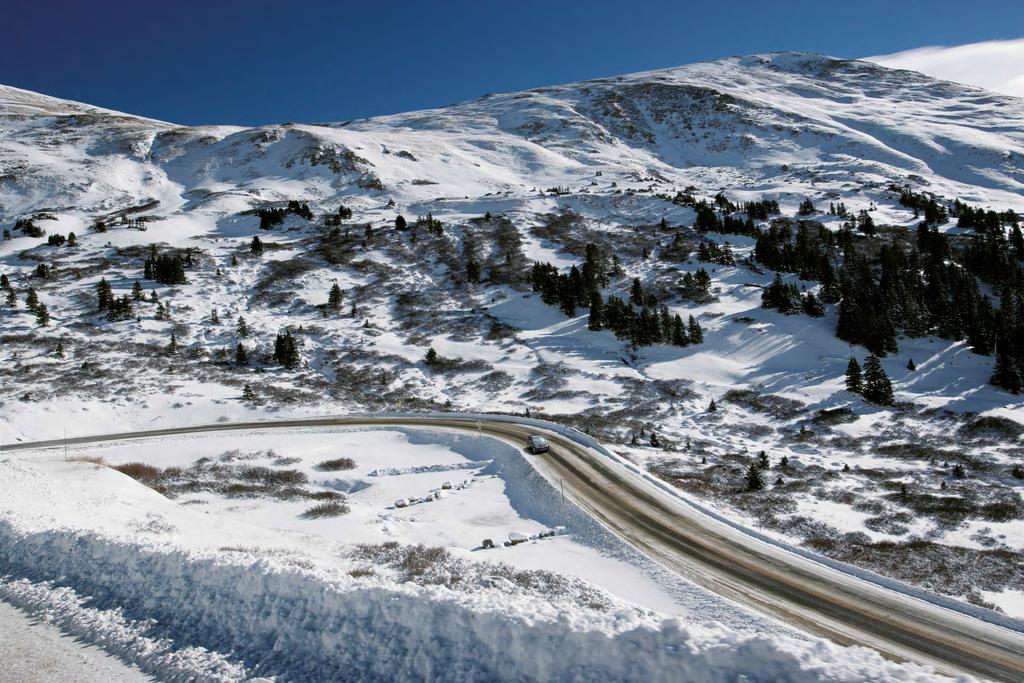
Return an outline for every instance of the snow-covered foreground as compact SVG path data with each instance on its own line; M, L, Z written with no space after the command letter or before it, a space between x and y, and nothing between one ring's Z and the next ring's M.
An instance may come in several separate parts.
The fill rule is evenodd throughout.
M737 680L930 680L935 676L923 668L890 664L869 650L842 648L770 625L643 562L561 498L517 448L494 439L427 430L295 430L132 442L69 451L70 463L59 450L20 453L0 460L0 558L3 574L0 597L27 610L55 614L57 626L163 678L317 680L342 678L357 680ZM316 520L300 517L310 502L179 491L169 499L108 466L135 462L187 470L199 460L223 473L238 467L302 473L308 492L345 490L349 514ZM558 526L561 534L510 548L499 545L511 529L530 534ZM352 457L355 468L324 472L318 463ZM446 496L396 509L394 498L423 498L434 490ZM498 550L478 549L485 536L499 541ZM105 465L76 459L101 458Z

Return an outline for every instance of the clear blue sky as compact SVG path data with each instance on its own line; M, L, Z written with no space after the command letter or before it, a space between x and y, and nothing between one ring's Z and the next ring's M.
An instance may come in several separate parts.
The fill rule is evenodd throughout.
M0 83L184 124L335 121L449 104L484 94L673 66L717 57L763 51L808 50L851 58L933 44L954 44L1020 37L1024 30L1024 1L854 0L848 2L624 1L536 2L532 0L421 2L293 0L289 2L217 0L0 0L0 15L5 25L0 53Z

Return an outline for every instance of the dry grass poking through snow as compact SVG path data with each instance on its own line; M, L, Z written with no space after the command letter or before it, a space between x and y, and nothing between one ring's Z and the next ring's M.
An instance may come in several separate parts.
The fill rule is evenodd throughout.
M173 467L162 469L143 463L135 462L118 465L113 468L170 498L188 494L211 493L231 498L271 498L277 500L316 500L339 507L321 509L317 516L343 514L349 510L344 504L345 497L339 492L327 490L313 490L304 486L310 482L302 471L253 465L227 464L204 458L185 468ZM316 509L307 510L307 515Z
M439 585L460 590L491 589L497 588L508 593L525 594L540 597L552 604L570 604L607 612L614 607L614 599L603 591L583 581L544 570L520 570L504 563L475 562L455 557L446 548L421 545L402 545L394 541L377 544L360 544L355 547L354 556L358 559L365 560L380 568L389 568L397 572L399 580L424 585Z

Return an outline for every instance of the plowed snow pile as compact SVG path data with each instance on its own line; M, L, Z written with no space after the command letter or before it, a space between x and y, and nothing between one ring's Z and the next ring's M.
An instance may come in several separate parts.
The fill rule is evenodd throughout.
M64 630L162 678L229 681L268 676L281 680L585 680L676 681L793 680L797 681L932 680L935 675L923 668L888 663L876 653L770 631L755 634L694 618L669 617L632 604L577 578L467 559L469 554L404 544L346 543L321 534L251 524L229 510L212 515L201 506L167 498L103 464L63 461L57 452L36 452L0 459L0 597L28 611L45 615ZM485 453L489 459L512 448Z

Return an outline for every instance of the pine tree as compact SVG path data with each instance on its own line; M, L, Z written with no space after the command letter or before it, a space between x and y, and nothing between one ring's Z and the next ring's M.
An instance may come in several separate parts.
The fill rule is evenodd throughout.
M708 407L707 412L717 412L717 407L716 403L714 399L712 399Z
M62 360L65 356L65 351L64 347L63 340L59 340L55 349L55 357Z
M403 215L399 214L395 219L395 226L397 230L403 231L407 229L407 221Z
M245 384L242 395L243 400L247 402L255 402L257 399L255 392L249 384Z
M908 360L907 366L907 370L912 372L917 370L916 369L916 365L913 360L912 358Z
M672 320L671 337L671 343L676 346L683 347L689 345L690 341L689 337L687 333L687 329L680 316L677 313Z
M143 289L140 283L136 280L133 284L132 289L132 298L137 301L141 301L143 298Z
M235 364L239 366L246 366L249 362L249 353L243 344L240 342L236 345L235 354Z
M107 319L113 321L129 320L133 315L133 307L130 299L126 294L119 299L115 298L111 301L107 314Z
M634 278L631 286L630 303L641 308L644 304L644 293L640 278Z
M688 321L689 342L692 344L701 344L704 340L703 330L693 315L690 315Z
M166 349L166 350L169 355L173 355L177 353L178 349L178 345L176 335L172 332L170 341Z
M466 264L466 277L468 282L473 283L479 283L481 275L479 265L474 259L469 259Z
M768 469L770 466L770 462L766 452L763 450L759 452L759 459L758 464L761 469Z
M167 254L155 255L155 248L151 253L151 258L145 262L144 277L155 280L163 284L173 285L186 283L185 268L186 262L177 254ZM187 260L191 260L191 250L186 253Z
M654 448L661 448L661 442L656 432L652 431L649 440L650 446Z
M436 365L439 361L439 357L436 351L433 347L430 347L427 352L424 359L424 363L428 366Z
M989 381L994 385L1002 388L1014 394L1019 394L1024 388L1020 372L1012 356L1009 354L1004 345L999 351L997 355L993 375Z
M845 385L847 390L853 393L860 393L863 389L861 368L856 358L851 356L848 362L845 374Z
M112 288L108 281L104 278L102 278L97 285L96 289L97 303L97 311L104 311L108 310L110 305L113 300L113 295Z
M339 311L341 308L343 300L343 293L340 287L337 283L334 283L329 292L327 304L327 308L333 311Z
M9 308L17 308L17 299L16 292L13 288L9 287L6 294L5 305Z
M601 294L595 290L590 294L590 301L588 323L588 329L595 331L599 331L603 329L603 302Z
M635 432L634 432L632 433L631 434L630 445L634 447L636 447L640 445L639 439L638 438Z
M221 321L220 320L218 311L215 307L211 312L210 319L210 324L215 326L219 326Z
M766 487L760 469L754 464L750 464L746 477L746 491L750 492L761 491Z
M5 274L0 274L0 289L10 289L10 282L8 276Z
M802 299L802 306L805 313L812 317L820 317L824 316L825 312L824 306L821 302L812 292L808 292Z
M249 337L249 329L245 320L243 316L239 316L236 327L236 336L242 338Z
M233 267L238 265L238 262L237 255L233 253L231 257L231 262L230 262Z
M264 249L262 241L260 240L258 236L253 236L250 247L250 250L253 255L259 256L263 254Z
M288 329L282 334L278 333L275 343L274 359L289 369L294 369L301 363L301 357L296 340Z
M894 399L891 382L881 366L879 358L873 354L865 360L864 369L863 396L869 401L881 405L893 405Z
M25 300L28 310L34 312L39 308L39 301L37 293L34 288L30 287L27 292Z
M50 321L50 316L46 305L40 302L35 309L37 324L44 327L49 325Z

